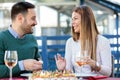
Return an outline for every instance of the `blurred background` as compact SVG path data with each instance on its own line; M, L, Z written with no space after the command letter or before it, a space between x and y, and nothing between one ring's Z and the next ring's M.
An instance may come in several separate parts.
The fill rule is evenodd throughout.
M116 22L116 17L119 18L120 16L120 8L119 10L120 5L120 1L118 0L0 0L0 24L1 22L0 30L7 29L11 22L10 19L10 13L11 7L15 2L22 1L27 1L32 3L36 5L37 19L38 24L35 28L34 35L38 36L43 35L51 36L56 35L68 35L70 34L71 20L71 12L73 8L73 7L78 6L84 4L90 6L92 8L95 15L98 28L100 32L100 33L105 34L117 34L116 27L120 22L119 20L117 21ZM118 30L119 31L118 34L120 34L120 31ZM119 27L118 25L118 29L120 29ZM112 4L114 5L111 5Z
M60 35L62 36L66 35L70 35L71 29L71 16L72 10L75 6L86 5L90 6L92 9L94 13L96 20L98 29L101 34L118 35L120 35L120 19L119 21L120 13L120 0L0 0L0 23L1 23L0 27L0 31L3 30L7 29L11 23L10 14L11 7L15 2L22 1L27 1L32 3L36 5L37 20L38 24L38 25L35 26L34 33L35 36L53 36ZM115 38L111 40L110 39L111 43L119 43L120 45L120 38L117 39ZM42 43L38 42L40 46L40 44ZM120 50L119 46L118 49ZM115 47L114 49L116 49Z

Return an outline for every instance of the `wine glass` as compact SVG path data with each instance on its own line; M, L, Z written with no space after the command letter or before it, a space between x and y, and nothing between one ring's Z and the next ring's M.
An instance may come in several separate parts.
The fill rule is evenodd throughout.
M81 74L79 78L79 80L83 80L82 75L83 71L82 73L82 66L86 64L86 59L85 61L86 57L86 54L82 53L78 53L78 55L76 55L75 60L75 61L80 68L80 74Z
M12 80L12 69L15 65L16 66L18 60L17 51L13 50L14 51L6 50L5 53L4 58L5 64L10 70L10 76L9 80Z

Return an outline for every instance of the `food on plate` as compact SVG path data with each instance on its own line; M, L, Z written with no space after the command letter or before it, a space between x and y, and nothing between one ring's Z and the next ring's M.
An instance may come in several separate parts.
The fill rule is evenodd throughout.
M34 71L32 74L32 78L33 80L37 78L50 78L48 79L53 78L58 78L56 79L54 80L56 80L59 78L65 78L67 77L72 78L70 77L75 78L75 75L70 71L65 70L63 71L53 71L55 72L50 71L46 71L40 70L42 71ZM64 80L65 79L63 79L63 80Z

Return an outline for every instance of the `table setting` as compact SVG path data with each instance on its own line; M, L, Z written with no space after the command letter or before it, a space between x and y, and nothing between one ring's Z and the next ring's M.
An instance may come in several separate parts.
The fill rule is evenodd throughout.
M23 77L27 77L28 79L29 80L91 80L102 79L109 78L107 76L99 75L92 73L87 74L85 73L81 73L83 74L79 73L73 73L70 71L66 71L66 70L62 72L60 71L56 71L58 70L51 72L53 71L48 71L42 70L40 71L36 71L32 73L25 73L20 75ZM82 78L83 79L80 78L81 76Z

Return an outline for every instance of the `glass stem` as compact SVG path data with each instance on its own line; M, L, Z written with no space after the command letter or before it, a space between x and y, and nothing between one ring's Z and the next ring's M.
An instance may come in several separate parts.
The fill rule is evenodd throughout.
M82 65L80 68L81 75L79 79L79 80L83 80L82 75Z
M8 80L12 80L12 67L10 67L10 79Z

